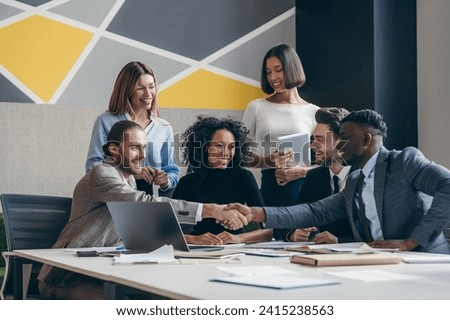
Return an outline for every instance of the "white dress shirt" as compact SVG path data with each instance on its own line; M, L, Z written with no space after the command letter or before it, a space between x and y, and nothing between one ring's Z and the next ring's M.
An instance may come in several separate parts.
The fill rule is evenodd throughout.
M365 177L363 187L362 196L365 206L365 210L366 218L369 220L371 233L373 240L384 240L383 235L377 211L376 206L374 195L374 177L376 161L379 153L378 150L367 162L362 169L362 171Z
M345 190L346 180L350 172L351 166L346 166L345 165L337 175L339 179L338 185L339 183L339 191ZM331 176L330 183L331 189L334 194L334 187L333 176L335 175L331 170L331 168L329 168L330 178Z

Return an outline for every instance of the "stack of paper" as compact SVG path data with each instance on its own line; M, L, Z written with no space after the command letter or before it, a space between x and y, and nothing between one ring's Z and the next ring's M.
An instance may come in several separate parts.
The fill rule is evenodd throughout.
M296 253L291 251L281 250L261 249L247 249L242 252L248 255L252 255L268 257L288 257L299 253Z
M277 289L286 289L337 284L341 282L333 280L309 278L302 277L294 271L271 265L261 265L257 266L245 266L241 267L235 266L225 266L217 267L217 269L221 270L233 275L233 276L217 277L209 280L211 281L245 285L263 287Z
M176 251L175 253L175 257L178 258L195 258L200 259L198 258L205 259L226 259L233 258L244 255L241 250L229 249L230 250L224 249L226 250L212 251L192 251L188 252L182 251Z
M229 277L220 277L211 279L211 281L245 285L263 287L277 289L289 289L307 287L328 285L335 284L339 284L339 282L334 280L316 279L308 278L304 278L299 276L276 274L272 275L265 275Z
M312 244L314 244L314 242L296 242L274 241L267 241L265 242L261 242L251 243L245 244L244 248L247 249L285 249L289 247L297 247L304 246Z
M403 262L408 263L450 263L450 255L442 254L438 254L419 252L401 252L399 254Z

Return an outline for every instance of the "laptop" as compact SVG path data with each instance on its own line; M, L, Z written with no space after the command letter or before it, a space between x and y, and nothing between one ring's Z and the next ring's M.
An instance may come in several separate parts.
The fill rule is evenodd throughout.
M310 147L310 133L297 133L294 134L283 136L278 137L277 141L278 143L278 150L282 151L287 148L293 149L294 153L294 159L290 162L294 165L311 166Z
M198 248L187 244L174 210L170 202L107 202L107 205L113 219L116 230L121 238L125 249L132 253L143 252L150 252L166 244L171 245L176 249L181 251L204 250L202 251L223 250L222 246L203 246Z

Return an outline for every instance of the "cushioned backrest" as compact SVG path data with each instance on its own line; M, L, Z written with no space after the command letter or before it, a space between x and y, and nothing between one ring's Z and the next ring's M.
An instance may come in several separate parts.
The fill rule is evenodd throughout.
M51 248L67 222L70 215L71 205L72 199L64 197L34 195L18 194L1 194L1 200L3 209L8 251L23 249L28 249Z

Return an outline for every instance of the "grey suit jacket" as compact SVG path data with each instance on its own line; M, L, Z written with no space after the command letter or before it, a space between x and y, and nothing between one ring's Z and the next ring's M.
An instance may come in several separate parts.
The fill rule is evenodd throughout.
M420 151L415 148L409 147L401 151L389 151L383 147L380 151L375 168L374 185L374 195L384 239L388 240L412 238L419 246L414 250L450 254L450 248L442 232L443 228L450 222L450 174L449 170L426 159ZM345 190L317 202L282 208L272 207L265 207L266 217L266 226L270 228L305 227L312 225L321 225L347 217L350 223L356 241L362 241L353 219L353 208L354 194L356 190L359 171L358 169L348 177Z
M143 191L138 191L125 181L120 171L106 161L102 164L94 166L79 182L74 190L71 214L68 222L55 243L54 248L100 247L117 245L120 239L114 227L113 221L105 202L114 201L170 202L178 216L180 223L195 224L195 219L199 204L185 201L147 195ZM67 276L68 272L44 265L38 278L45 281L50 285L61 284L61 281L68 282ZM133 184L134 178L130 176L130 183Z

